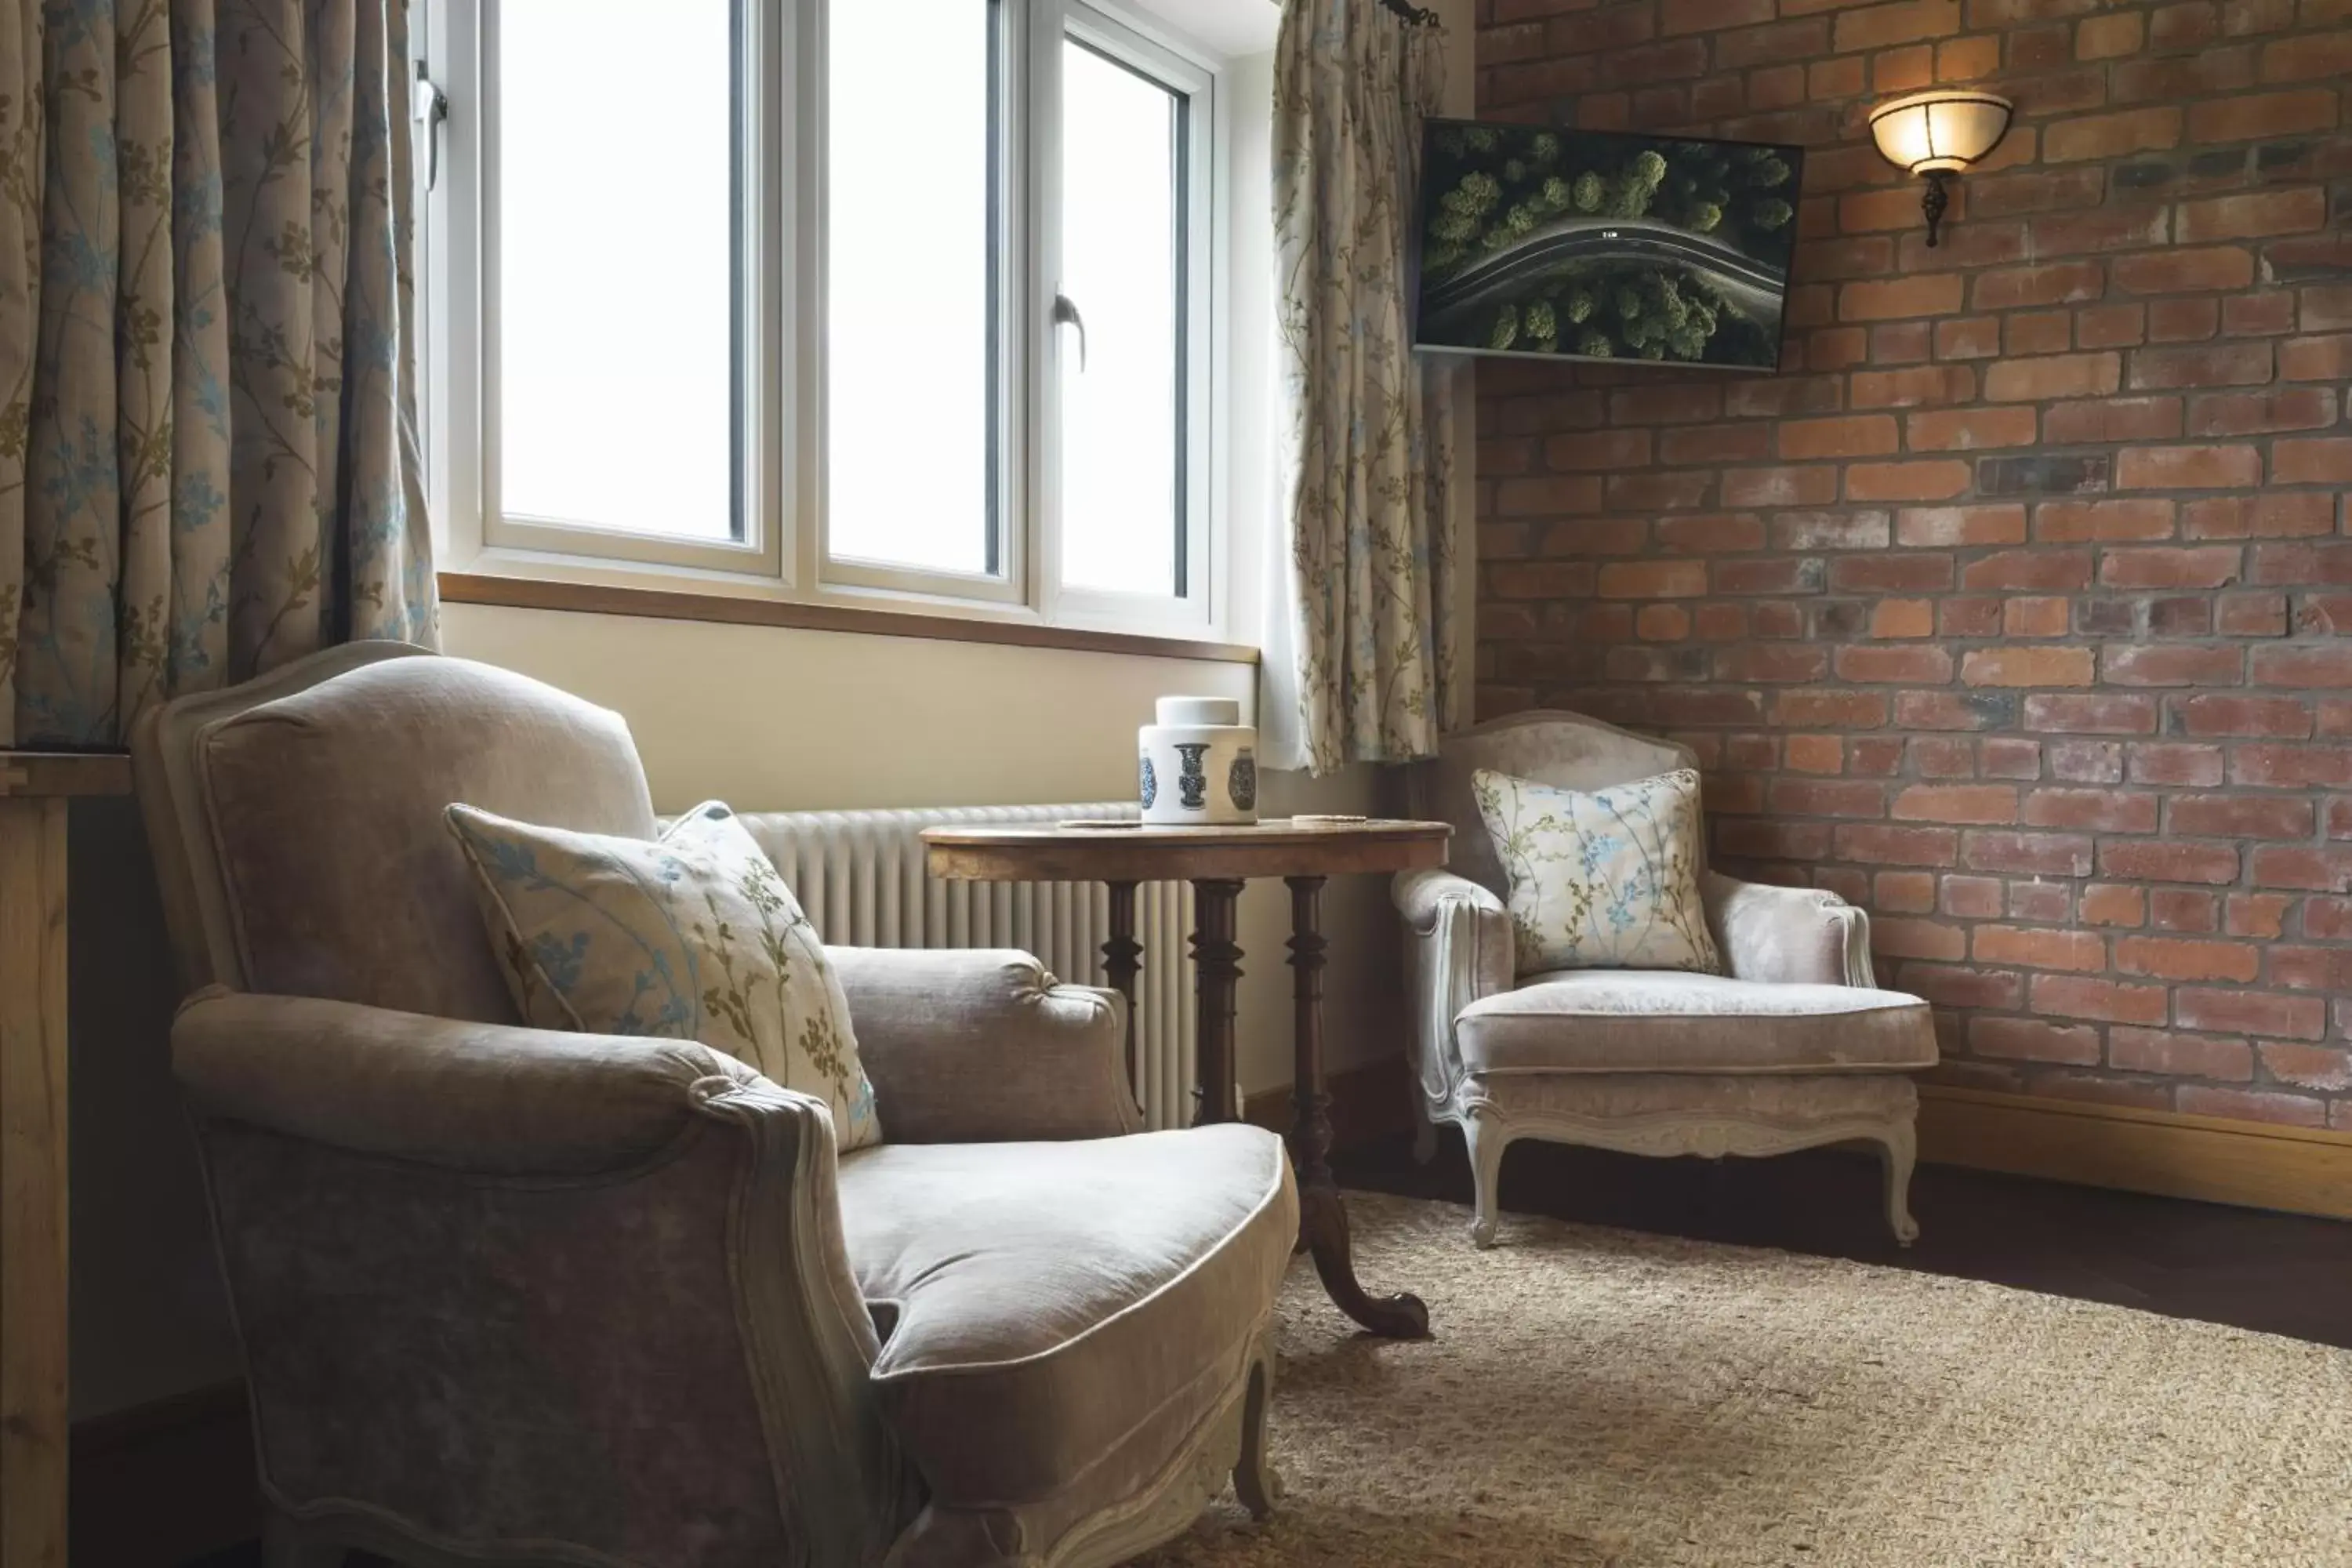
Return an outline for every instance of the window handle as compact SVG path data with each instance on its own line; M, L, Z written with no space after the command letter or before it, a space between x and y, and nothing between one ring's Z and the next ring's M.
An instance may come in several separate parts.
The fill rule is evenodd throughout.
M1052 320L1056 328L1066 325L1076 327L1079 338L1079 355L1081 374L1086 372L1087 358L1087 341L1086 325L1077 306L1066 295L1057 292L1053 309Z
M426 61L417 60L415 67L416 90L414 95L413 119L424 128L426 163L425 189L429 192L437 185L439 156L443 126L450 117L447 95L428 77Z

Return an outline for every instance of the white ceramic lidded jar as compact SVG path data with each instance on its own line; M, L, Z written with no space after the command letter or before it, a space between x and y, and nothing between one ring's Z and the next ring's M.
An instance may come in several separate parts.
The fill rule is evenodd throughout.
M1143 727L1139 733L1139 778L1142 821L1156 825L1246 825L1257 822L1256 730L1240 723L1240 702L1233 698L1163 697L1156 704L1156 723Z

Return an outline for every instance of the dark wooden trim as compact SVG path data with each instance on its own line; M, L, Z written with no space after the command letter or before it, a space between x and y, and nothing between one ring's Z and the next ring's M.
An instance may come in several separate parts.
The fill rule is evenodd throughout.
M1923 1161L2149 1194L2339 1218L2352 1218L2352 1133L1928 1084L1920 1087L1919 1153Z
M811 604L767 598L607 585L492 574L442 573L437 580L444 603L776 627L1253 665L1260 658L1257 649L1245 645L849 605Z
M69 1527L72 1563L100 1568L173 1568L258 1537L262 1510L245 1384L239 1380L199 1389L74 1424L71 1433Z
M32 797L129 795L133 788L129 755L123 752L58 752L0 749L0 796Z

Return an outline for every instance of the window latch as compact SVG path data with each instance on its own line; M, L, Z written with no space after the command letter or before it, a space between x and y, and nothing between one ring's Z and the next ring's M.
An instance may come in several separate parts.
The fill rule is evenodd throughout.
M447 95L428 77L426 62L420 60L415 64L415 88L414 97L413 118L424 130L426 167L425 188L429 192L437 186L439 156L443 126L450 117Z
M1078 308L1067 296L1057 291L1053 309L1052 321L1057 329L1062 326L1075 326L1078 332L1079 358L1081 374L1086 372L1087 356L1087 342L1086 326Z

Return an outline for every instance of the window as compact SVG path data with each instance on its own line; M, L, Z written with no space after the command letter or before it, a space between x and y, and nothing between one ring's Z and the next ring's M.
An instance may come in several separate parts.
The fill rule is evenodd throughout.
M433 0L419 68L450 96L424 219L429 469L455 561L501 570L695 574L719 590L1149 630L1208 631L1216 618L1210 395L1219 280L1218 62L1140 14L1065 0L671 0L654 23L635 0Z

